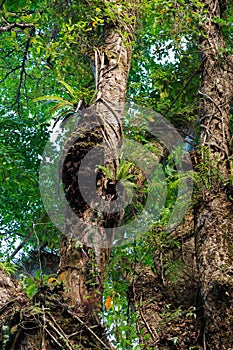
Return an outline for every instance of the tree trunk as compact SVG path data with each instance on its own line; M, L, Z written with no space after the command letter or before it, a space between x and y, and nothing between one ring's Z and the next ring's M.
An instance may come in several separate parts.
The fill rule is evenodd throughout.
M100 145L91 159L92 164L91 169L97 166L102 156L105 168L111 165L113 174L116 174L119 161L118 151L122 134L122 128L121 123L126 92L126 86L130 63L131 53L123 39L114 26L106 26L105 40L103 46L95 52L95 70L97 95L93 105L83 112L83 118L72 135L65 150L65 159L63 164L62 177L65 188L66 196L74 213L79 217L80 221L75 225L68 217L67 232L62 238L59 280L63 281L68 291L69 304L90 330L94 327L96 336L90 341L91 336L89 331L81 336L77 334L77 341L85 347L97 349L101 345L96 337L103 338L104 334L98 314L102 311L102 304L103 282L112 242L112 236L121 216L119 212L113 214L107 212L108 205L116 198L116 180L107 178L103 173L98 172L96 185L98 194L104 201L105 209L101 207L101 201L98 210L93 208L94 200L90 194L93 185L89 181L89 165L84 169L79 168L86 154L106 140L105 150ZM83 170L85 181L81 189L77 178ZM80 134L80 129L89 130L92 122L96 126L93 131ZM89 199L88 203L85 198Z
M20 328L19 321L16 316L20 311L28 306L29 300L23 292L21 288L16 281L15 281L9 276L1 270L0 271L0 319L1 323L0 340L0 348L4 349L9 339L9 337L14 338L15 343L17 343L17 340L20 335L21 331L18 329Z
M156 274L141 267L138 272L138 279L132 281L130 297L138 312L138 326L141 344L157 349L187 349L193 346L201 346L206 350L229 349L233 347L233 248L232 250L233 226L232 217L233 213L232 202L229 198L231 167L231 145L232 133L230 127L230 115L233 96L233 59L227 52L224 38L219 21L226 6L226 1L210 0L203 0L204 10L200 7L203 16L202 35L199 45L203 70L199 94L201 99L200 108L200 163L196 168L199 173L201 193L198 203L194 205L194 213L186 215L184 223L169 236L165 235L165 241L160 238L159 229L155 229L155 247L154 258ZM166 242L173 238L180 248L175 245ZM173 269L173 276L169 269L169 262ZM187 316L192 314L195 318ZM174 280L174 271L176 276Z
M200 338L200 321L197 316L198 296L198 277L196 263L194 229L195 225L193 214L191 210L186 216L183 223L174 231L169 235L161 229L155 227L154 232L150 233L150 239L149 243L153 250L154 270L146 266L137 266L134 278L131 282L129 296L131 305L133 303L138 314L137 325L140 340L140 344L144 346L143 349L147 348L164 350L177 349L184 350L201 345Z
M204 336L204 346L208 349L228 349L233 346L233 325L232 321L233 307L233 260L232 247L233 229L232 216L233 212L232 204L227 195L227 190L230 183L231 132L230 127L230 114L233 95L233 58L227 53L221 27L218 22L226 5L226 2L217 0L203 0L204 8L207 12L203 27L203 34L200 45L203 68L202 81L200 92L201 97L200 120L201 139L200 144L200 151L202 155L200 167L200 176L205 177L207 181L201 197L197 213L197 238L198 260L201 295L202 299L205 323Z
M60 264L57 279L51 283L41 284L38 292L31 302L25 297L28 303L27 309L20 315L19 310L12 315L13 323L22 318L15 333L11 332L12 336L7 342L6 349L12 350L41 349L45 350L64 349L110 349L111 347L100 319L100 313L102 309L103 287L106 265L109 258L114 231L122 215L122 210L108 211L109 207L116 197L116 175L119 163L118 151L122 135L122 123L127 81L130 65L131 54L130 39L125 39L119 28L112 24L107 24L105 28L104 44L96 50L91 57L94 65L96 84L96 96L92 105L76 114L77 124L66 143L61 161L61 175L67 200L71 209L67 215L66 231L61 239L60 258ZM95 168L102 160L105 167L111 166L113 176L110 180L104 172L98 171L95 175ZM92 175L88 164L83 166L84 158L96 147L97 151L91 159ZM95 197L103 199L100 206L94 207ZM129 38L133 35L131 25L128 29ZM84 182L80 185L78 181L80 176L84 178ZM91 189L94 174L94 195Z

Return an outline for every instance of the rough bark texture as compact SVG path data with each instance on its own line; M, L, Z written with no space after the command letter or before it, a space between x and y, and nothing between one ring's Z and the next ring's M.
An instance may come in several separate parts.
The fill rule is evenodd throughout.
M0 270L0 324L1 330L0 335L0 347L2 350L5 345L10 333L12 338L14 338L16 343L20 335L21 331L19 323L18 315L21 309L25 308L29 302L28 298L26 296L22 291L21 287L18 285L17 281L15 281L8 275L4 271ZM11 348L14 349L14 347Z
M200 41L200 45L201 57L203 66L202 81L200 92L201 101L200 118L201 138L200 145L209 148L212 165L217 166L222 176L228 178L230 166L231 146L230 114L233 95L232 82L233 84L233 58L226 51L225 40L223 36L220 24L216 23L218 18L220 19L222 14L221 7L222 1L216 0L204 0L203 3L207 11L206 18L203 24L203 28L204 35Z
M114 228L118 223L122 214L120 213L113 214L106 212L101 212L101 207L96 210L92 208L93 201L90 192L90 186L88 178L89 168L84 168L86 179L82 189L90 199L88 203L82 196L78 181L80 164L87 153L99 145L97 152L93 157L93 161L97 166L99 158L104 151L104 164L105 168L110 164L115 175L119 163L117 151L119 147L122 134L121 122L123 115L127 79L130 65L131 54L122 37L114 26L108 25L106 29L104 44L96 51L94 60L97 95L93 105L82 113L82 119L67 142L62 171L62 178L67 199L73 211L81 220L78 225L74 225L68 218L66 233L62 238L61 249L61 260L58 280L64 282L67 289L65 294L68 299L66 303L72 307L74 312L86 326L86 331L76 335L76 343L85 348L103 348L104 344L110 348L99 319L99 313L102 309L102 296L106 265L108 261ZM96 186L98 194L109 204L116 198L116 180L108 178L100 171L97 175ZM87 132L84 129L90 130L90 122L98 126ZM107 147L103 150L101 142L106 142ZM112 228L106 235L105 227ZM90 333L89 329L94 329L95 336ZM92 247L89 245L91 235ZM84 130L80 135L80 128ZM104 340L102 345L100 339Z
M191 346L197 346L205 350L227 350L233 348L233 251L232 247L233 229L232 217L233 213L232 201L229 197L230 185L232 147L231 143L232 135L230 127L230 114L233 96L233 60L225 49L225 41L220 25L216 19L220 19L226 6L226 2L215 0L203 0L205 15L202 28L203 34L199 44L203 69L200 90L200 147L199 151L200 163L194 168L199 174L200 185L198 189L200 197L194 208L194 213L192 221L186 216L184 225L180 226L172 235L176 241L180 242L181 248L168 244L168 251L165 242L155 250L154 258L157 275L146 270L140 276L140 280L133 283L134 297L139 312L138 326L149 339L141 338L141 342L156 349L187 349ZM169 260L173 266L177 266L177 281L171 280L171 276L166 267ZM190 306L198 319L188 319ZM183 262L183 266L176 262Z
M201 146L208 155L201 160L210 171L204 175L209 182L204 190L200 199L197 215L197 240L199 275L201 294L203 305L205 324L203 340L205 349L228 349L233 347L233 266L232 243L233 231L232 216L233 212L231 203L226 193L230 172L231 141L230 118L230 113L233 96L233 58L226 53L224 39L221 28L216 19L220 18L227 3L217 0L202 0L207 12L203 27L204 34L201 40L200 47L202 58L203 68L202 81L200 93L201 97L200 121L201 135Z
M115 26L108 24L105 28L104 44L93 53L93 58L96 82L96 98L91 107L77 113L77 121L82 121L74 129L70 137L65 144L63 156L61 160L61 175L67 200L74 215L80 220L78 225L71 222L67 214L66 233L61 237L60 262L58 276L54 281L40 284L38 292L30 302L24 294L18 296L18 290L7 276L1 276L3 289L0 285L0 316L4 324L8 324L11 336L7 341L2 338L0 340L8 350L16 350L95 349L112 349L101 323L99 314L102 310L102 296L106 265L108 261L114 230L122 216L122 212L110 214L106 211L101 213L101 208L93 209L91 196L89 202L82 196L78 181L78 174L82 160L93 149L97 146L97 155L94 160L98 162L98 151L101 157L104 151L104 166L111 165L115 176L119 162L118 150L122 134L122 122L127 80L131 60L130 43L125 40ZM116 197L116 180L107 178L103 172L99 171L96 178L96 191L109 205ZM87 166L83 169L86 180L82 190L89 196L89 170ZM105 141L107 146L103 149L100 144ZM26 306L20 313L20 307L27 302ZM112 228L106 235L105 228ZM132 27L128 27L131 36ZM89 122L95 126L91 129Z
M150 236L150 244L154 249L153 257L154 263L154 269L143 266L137 266L136 272L130 288L130 297L135 306L138 316L137 325L140 336L140 343L144 345L143 350L148 348L165 350L174 349L179 349L186 350L193 346L200 346L202 342L201 336L201 324L199 316L200 313L198 301L199 290L198 287L198 272L196 267L195 238L194 232L195 226L194 217L191 211L186 216L183 224L182 224L167 237L167 233L155 229L154 233Z
M232 214L233 216L232 204L225 193L212 194L208 193L203 200L198 210L197 217L197 238L198 260L201 295L203 306L205 326L204 331L203 341L207 349L229 349L233 344L233 325L232 321L233 309L233 278L232 274L233 268L233 254L232 245L233 231Z

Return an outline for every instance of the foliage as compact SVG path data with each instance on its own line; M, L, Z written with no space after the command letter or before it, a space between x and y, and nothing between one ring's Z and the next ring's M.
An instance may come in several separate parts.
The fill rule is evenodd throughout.
M8 261L4 261L6 262L0 262L0 269L4 271L7 275L11 275L16 273L16 266Z
M133 60L129 82L128 96L161 112L165 112L183 88L191 73L196 69L198 60L193 41L173 48L177 60L166 64L159 64L168 54L168 50L176 41L177 34L184 36L188 13L186 4L178 3L180 14L177 29L173 25L176 21L172 2L142 1L132 5L129 0L121 4L103 1L85 1L73 3L68 6L65 1L56 1L42 0L24 3L13 1L5 1L1 9L2 17L9 22L23 22L35 26L24 30L17 28L1 33L3 52L0 63L2 106L0 117L2 141L0 151L2 156L1 181L3 185L2 197L1 226L5 233L17 232L17 240L31 232L32 226L44 213L38 189L38 171L40 159L46 141L49 135L48 127L52 118L51 112L60 112L62 108L65 116L83 96L87 104L94 94L94 82L90 60L90 49L99 45L102 39L104 24L117 21L127 26L134 19L125 15L126 9L132 11L144 9L138 17L143 24L137 27L141 35L136 35ZM196 89L196 84L187 86L167 115L178 125L195 120L197 106L192 102ZM40 105L32 102L36 100L45 101L58 101L51 109L45 104ZM188 30L190 35L195 33L195 18L192 18L193 33L189 22ZM143 132L139 130L138 136L143 143ZM130 132L136 133L136 128L131 123ZM195 17L194 10L191 17ZM63 90L59 82L64 86Z
M131 349L132 347L139 350L141 348L138 343L138 336L136 328L136 320L137 316L132 306L129 296L129 280L132 275L134 270L133 266L135 265L136 259L140 259L133 253L139 254L143 252L135 245L133 249L131 245L127 245L125 246L113 249L107 271L107 276L105 284L105 291L104 295L105 301L110 295L112 299L112 304L110 308L104 312L103 316L104 322L107 327L112 342L117 349Z
M201 25L205 19L206 11L201 1L174 0L108 1L101 0L87 1L45 0L7 0L0 3L1 27L14 23L18 24L10 30L0 32L1 37L0 78L0 156L1 160L0 173L1 192L0 197L0 217L1 257L9 258L18 246L28 238L20 254L27 254L47 242L48 251L52 251L59 247L59 233L54 228L44 210L40 196L38 181L39 166L44 147L49 137L51 126L58 114L63 118L74 111L74 106L82 97L87 104L91 103L95 88L92 64L94 59L93 52L103 41L105 25L119 24L125 41L133 40L126 35L126 27L134 24L135 19L134 14L137 10L138 25L135 32L132 64L128 82L127 98L161 113L171 121L184 137L191 134L197 144L199 130L197 125L199 102L198 91L200 83L201 68L198 47ZM137 316L131 307L128 295L130 278L135 273L136 265L149 266L154 272L153 250L157 247L164 248L173 247L179 244L168 237L164 229L170 217L177 195L179 181L172 156L168 156L162 163L166 179L167 194L165 206L151 231L134 244L119 248L114 248L108 268L105 286L104 301L111 297L111 304L102 315L104 321L113 337L112 341L118 349L140 348L135 324ZM207 151L203 148L201 162L197 165L198 173L194 172L197 187L202 190L206 190L222 181ZM160 154L156 140L149 138L143 125L136 120L125 119L124 124L124 135L146 146L156 155ZM230 3L221 20L215 19L216 25L222 26L227 42L226 51L232 53L233 48L232 40L233 7ZM35 277L24 276L21 280L26 292L30 298L36 293L42 282L47 283L48 276L41 277L41 272L37 272ZM130 168L133 165L129 162L122 162L116 175L116 181L123 180L131 190L136 187ZM182 265L171 260L165 263L165 273L174 283L182 269ZM8 261L0 264L0 268L9 274L19 273ZM167 309L166 318L179 316L180 309L172 310ZM99 166L99 170L109 177L113 177L111 168ZM189 310L186 317L194 317L196 310ZM20 23L28 24L24 29L18 27ZM52 108L48 106L50 102L55 103ZM137 203L140 208L144 203ZM173 339L174 345L179 340Z
M34 99L34 102L39 102L50 103L48 102L56 103L50 110L49 112L56 117L63 118L67 117L71 114L75 112L75 107L77 103L80 99L80 97L78 94L70 85L63 81L58 81L66 88L66 92L70 95L70 100L67 100L59 96L44 96L38 97Z
M37 293L38 293L39 288L41 288L44 286L48 286L53 288L55 284L59 283L58 282L55 277L55 275L45 275L39 270L37 270L34 277L30 276L22 275L21 284L28 297L31 298Z
M224 179L222 175L218 169L217 165L219 161L218 159L212 157L210 153L209 148L203 145L200 149L197 155L196 163L195 168L196 172L193 172L193 177L195 182L197 193L201 194L200 193L207 190L208 191L212 189L217 193L220 188L225 186L230 183L231 179Z

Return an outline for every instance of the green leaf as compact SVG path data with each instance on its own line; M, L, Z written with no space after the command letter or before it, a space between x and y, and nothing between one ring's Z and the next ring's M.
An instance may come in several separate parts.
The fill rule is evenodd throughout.
M70 94L71 96L75 98L77 96L77 92L68 84L64 81L63 80L59 80L59 81L62 85L66 87L66 88Z

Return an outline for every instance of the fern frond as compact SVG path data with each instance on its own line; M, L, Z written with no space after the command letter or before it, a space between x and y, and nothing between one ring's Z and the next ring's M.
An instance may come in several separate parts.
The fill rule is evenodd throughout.
M59 81L68 91L71 96L75 98L77 97L77 92L68 84L64 81L63 80L59 80Z
M51 102L64 101L62 102L67 101L65 102L70 103L69 101L62 98L62 97L51 95L47 95L45 96L41 96L32 100L35 102Z
M54 112L59 110L62 109L67 109L67 107L70 111L70 109L74 110L74 108L73 104L68 101L64 100L64 101L58 103L50 109Z
M129 178L131 177L129 173L128 175L129 170L132 165L132 163L128 162L127 164L124 160L120 165L119 169L117 173L117 179L118 181L122 179Z
M109 179L112 179L113 178L113 174L112 167L109 163L108 168L104 167L105 166L98 165L98 169L102 171Z

